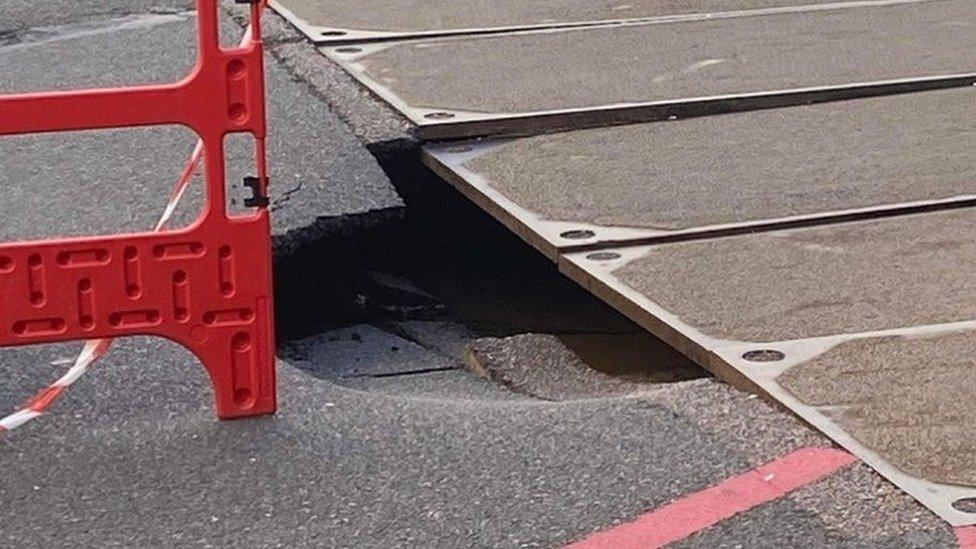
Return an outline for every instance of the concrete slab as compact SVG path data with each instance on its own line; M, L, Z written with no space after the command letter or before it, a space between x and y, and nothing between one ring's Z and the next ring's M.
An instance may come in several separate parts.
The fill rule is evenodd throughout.
M796 9L798 4L811 5L834 4L836 0L739 0L732 2L716 0L639 0L625 4L608 0L590 1L586 0L527 2L516 0L505 0L493 2L490 10L475 0L413 0L394 2L387 0L276 0L271 2L272 7L285 17L315 42L326 43L415 38L426 36L494 32L592 24L610 21L631 21L652 18L710 18L734 16L745 10L751 12L774 9Z
M704 21L596 27L487 36L322 48L323 52L416 124L420 136L428 139L505 134L541 133L548 130L689 116L973 84L976 80L969 54L976 46L976 36L970 30L976 7L966 0L941 1L827 10Z
M562 250L629 241L650 242L720 235L831 220L887 215L928 208L973 205L976 171L967 153L976 146L976 115L972 110L976 89L965 88L656 123L576 131L521 139L427 145L423 162L553 261Z
M856 340L841 344L814 359L790 368L777 378L781 386L807 405L817 407L833 418L842 428L867 446L884 455L895 465L911 475L941 483L976 486L976 467L971 458L976 448L976 422L967 403L976 389L976 380L972 375L975 359L973 332L965 331L922 337L891 337Z
M952 455L969 456L964 440L972 438L971 421L959 419L966 414L964 399L939 400L953 384L965 392L961 373L972 366L959 357L972 355L959 348L968 338L945 335L976 329L976 308L958 297L976 290L968 274L976 265L976 247L961 237L976 228L976 210L959 210L699 241L568 254L561 262L561 270L644 327L730 382L767 394L834 439L952 524L976 524L976 516L952 507L955 501L976 496L976 477Z
M767 342L954 322L976 318L976 303L958 297L976 289L969 273L976 264L976 245L965 236L976 228L976 210L968 209L885 219L646 247L638 247L569 255L563 264L610 272L621 285L631 288L712 340Z
M188 130L176 127L7 137L0 139L0 156L4 164L0 180L7 192L0 206L0 238L11 240L56 236L144 231L153 226L197 138ZM273 226L278 253L288 253L298 246L339 228L337 220L352 223L359 217L385 216L404 205L377 162L311 89L268 56L268 77ZM194 14L182 12L92 20L45 30L32 39L0 46L0 93L168 82L181 78L192 68L195 54ZM179 224L187 225L202 208L201 184L196 183L181 205ZM249 143L243 154L228 146L229 173L244 176L253 170ZM223 31L228 37L242 32L228 20ZM231 196L235 194L239 179L229 177ZM40 204L46 217L44 224L36 221Z

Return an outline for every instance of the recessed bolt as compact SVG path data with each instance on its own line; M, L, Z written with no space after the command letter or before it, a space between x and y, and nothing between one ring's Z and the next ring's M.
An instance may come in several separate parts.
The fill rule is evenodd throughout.
M578 240L591 238L595 236L595 232L588 230L570 230L560 234L560 237L565 239Z
M962 498L957 500L952 503L952 507L957 510L962 512L976 514L976 497L970 497L968 498Z
M596 252L590 254L586 256L587 259L595 261L609 261L618 259L622 256L618 253L612 252Z
M785 357L784 353L780 351L768 349L751 350L742 355L742 358L748 361L760 363L782 361Z
M439 111L440 112L434 112L424 115L424 118L431 120L445 120L450 119L455 117L456 115L452 113Z

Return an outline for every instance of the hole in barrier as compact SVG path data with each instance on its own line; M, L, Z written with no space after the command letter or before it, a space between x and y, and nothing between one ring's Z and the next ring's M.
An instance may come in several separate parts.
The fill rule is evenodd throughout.
M244 34L244 27L237 23L232 15L224 9L218 9L220 22L219 27L219 41L222 48L227 49L232 49L238 47ZM250 7L246 5L240 5L241 14L243 15L244 11Z
M254 178L257 174L256 141L250 133L235 133L227 136L224 141L226 189L226 207L229 216L250 216L255 210L255 190L248 184L248 178Z
M4 198L0 203L0 242L27 241L42 239L149 232L153 229L166 207L173 189L184 170L198 140L194 132L181 126L170 125L157 127L83 131L7 136L0 139L0 156L3 160L0 183L4 190ZM197 169L168 226L171 230L188 227L201 215L204 205L205 187L202 167ZM64 264L73 260L99 262L107 261L103 251L93 250L91 257L58 257L58 262ZM6 270L0 258L0 271ZM43 199L43 207L39 208L39 199Z
M16 42L0 46L0 94L102 88L175 83L190 74L197 59L197 21L192 12L154 13L103 18L48 27L31 29L18 33ZM158 44L166 44L166 54L161 54Z

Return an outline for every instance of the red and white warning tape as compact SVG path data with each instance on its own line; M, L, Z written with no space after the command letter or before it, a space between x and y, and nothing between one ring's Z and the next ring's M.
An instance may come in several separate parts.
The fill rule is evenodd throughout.
M37 394L16 412L0 419L0 434L18 427L44 414L70 385L79 379L95 363L106 355L113 342L112 338L85 341L85 346L66 374ZM201 162L204 148L202 140L198 140L193 152L171 193L165 208L153 231L160 232L164 230L177 208Z

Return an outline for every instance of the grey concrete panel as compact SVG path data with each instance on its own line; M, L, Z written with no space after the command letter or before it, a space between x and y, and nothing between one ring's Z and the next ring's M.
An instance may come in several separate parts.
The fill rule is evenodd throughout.
M647 248L645 256L621 267L614 273L623 283L645 295L712 338L741 341L779 341L976 319L976 301L958 298L976 289L971 272L976 266L976 242L966 236L976 229L976 210L961 210L806 229L781 231Z
M885 215L908 208L951 207L972 203L976 170L968 153L976 147L976 90L965 88L656 123L576 131L521 139L426 146L425 161L437 173L549 257L555 258L560 250L623 241L651 241L785 225L840 217Z
M976 306L963 297L976 290L970 274L976 264L976 248L966 236L976 229L976 210L967 209L698 241L567 254L560 263L565 273L654 333L724 379L772 397L841 444L951 524L976 524L976 516L952 507L958 499L976 497L976 479L968 463L969 421L962 418L965 399L953 397L953 390L967 392L968 344L976 327ZM932 456L928 451L941 445L945 455Z
M325 48L324 52L418 125L421 136L429 138L475 136L499 133L537 133L551 129L696 115L971 84L974 78L970 52L976 49L976 34L969 31L976 9L971 1L951 0L691 22L595 27L580 29Z
M847 342L810 361L790 368L776 380L805 404L826 410L847 432L909 474L941 483L976 486L976 465L972 458L976 449L976 421L969 404L976 389L976 378L972 374L976 361L976 343L971 332L959 332L924 338L891 337Z
M713 17L732 12L793 8L797 6L833 4L838 0L639 0L626 3L609 0L579 0L545 1L497 0L492 2L489 10L478 0L339 0L272 0L272 7L300 29L312 40L322 43L343 42L506 30L553 27L612 21L624 21L660 17L688 16Z

